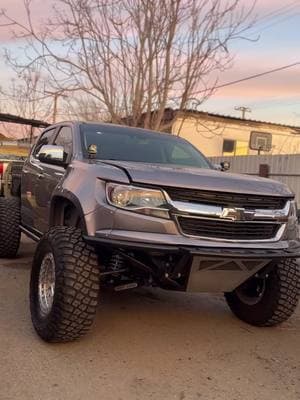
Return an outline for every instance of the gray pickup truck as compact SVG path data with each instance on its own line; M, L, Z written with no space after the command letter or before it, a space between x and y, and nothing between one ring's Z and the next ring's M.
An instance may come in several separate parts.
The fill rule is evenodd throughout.
M38 242L32 266L30 289L30 305L33 324L40 337L49 342L72 341L88 332L96 313L100 287L109 286L118 291L143 286L154 286L169 290L225 293L225 298L233 313L243 321L258 326L272 326L287 320L295 310L299 296L299 267L296 260L300 255L296 206L293 194L285 185L271 180L227 173L216 170L204 156L188 142L172 135L115 125L69 122L53 125L44 130L24 165L14 197L0 200L0 257L13 257L17 255L21 231Z

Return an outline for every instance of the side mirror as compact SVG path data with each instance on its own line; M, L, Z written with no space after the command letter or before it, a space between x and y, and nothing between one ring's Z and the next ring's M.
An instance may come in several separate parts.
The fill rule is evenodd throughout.
M63 146L49 145L43 145L39 151L38 156L39 161L45 163L64 166L66 165L66 161L67 155L64 151L64 150Z
M229 161L224 161L220 163L221 171L226 171L230 169L230 165L231 166Z
M222 168L220 164L213 164L213 167L215 170L222 171Z

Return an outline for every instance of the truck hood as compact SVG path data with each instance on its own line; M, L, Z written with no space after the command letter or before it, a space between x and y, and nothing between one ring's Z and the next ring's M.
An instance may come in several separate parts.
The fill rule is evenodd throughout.
M170 165L154 164L118 161L105 161L105 163L119 168L125 172L133 183L146 184L167 187L165 186L206 190L222 192L237 193L241 193L276 196L292 197L294 195L287 186L279 182L264 178L218 171L211 169L172 166Z

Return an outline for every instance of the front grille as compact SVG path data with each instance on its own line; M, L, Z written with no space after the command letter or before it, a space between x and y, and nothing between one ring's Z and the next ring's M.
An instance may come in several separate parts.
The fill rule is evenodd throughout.
M275 237L281 224L275 223L265 223L242 222L207 219L194 218L179 216L177 218L182 232L187 235L212 238L232 240L260 240L271 239Z
M283 209L287 201L286 198L271 196L263 196L243 194L225 193L192 189L165 187L164 189L168 194L172 201L177 201L188 202L223 206L228 207L237 207L249 209L273 209L271 210Z

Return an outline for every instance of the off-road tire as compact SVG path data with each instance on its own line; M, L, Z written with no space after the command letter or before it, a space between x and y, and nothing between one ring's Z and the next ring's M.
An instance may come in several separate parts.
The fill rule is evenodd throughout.
M31 316L34 327L39 336L44 340L48 342L65 342L72 341L81 337L88 332L94 320L97 308L99 291L99 282L100 276L98 264L98 258L93 248L86 244L82 238L82 233L79 229L62 226L53 228L41 238L35 253L32 267L30 287L30 302ZM49 252L53 254L55 265L55 285L52 308L47 316L42 315L39 299L39 291L38 291L40 268L45 255Z
M17 254L19 248L20 242L21 233L20 226L20 202L19 198L11 197L13 198L2 198L1 196L0 201L0 258L14 258Z
M10 194L13 196L20 196L21 182L22 169L23 169L24 162L20 161L15 161L11 163L11 183Z
M273 326L281 323L287 320L292 315L296 308L299 300L300 292L300 272L299 265L295 259L288 259L280 261L269 273L265 281L265 289L258 303L253 305L246 304L242 301L235 291L229 293L225 293L225 297L228 304L233 313L240 319L254 326Z

